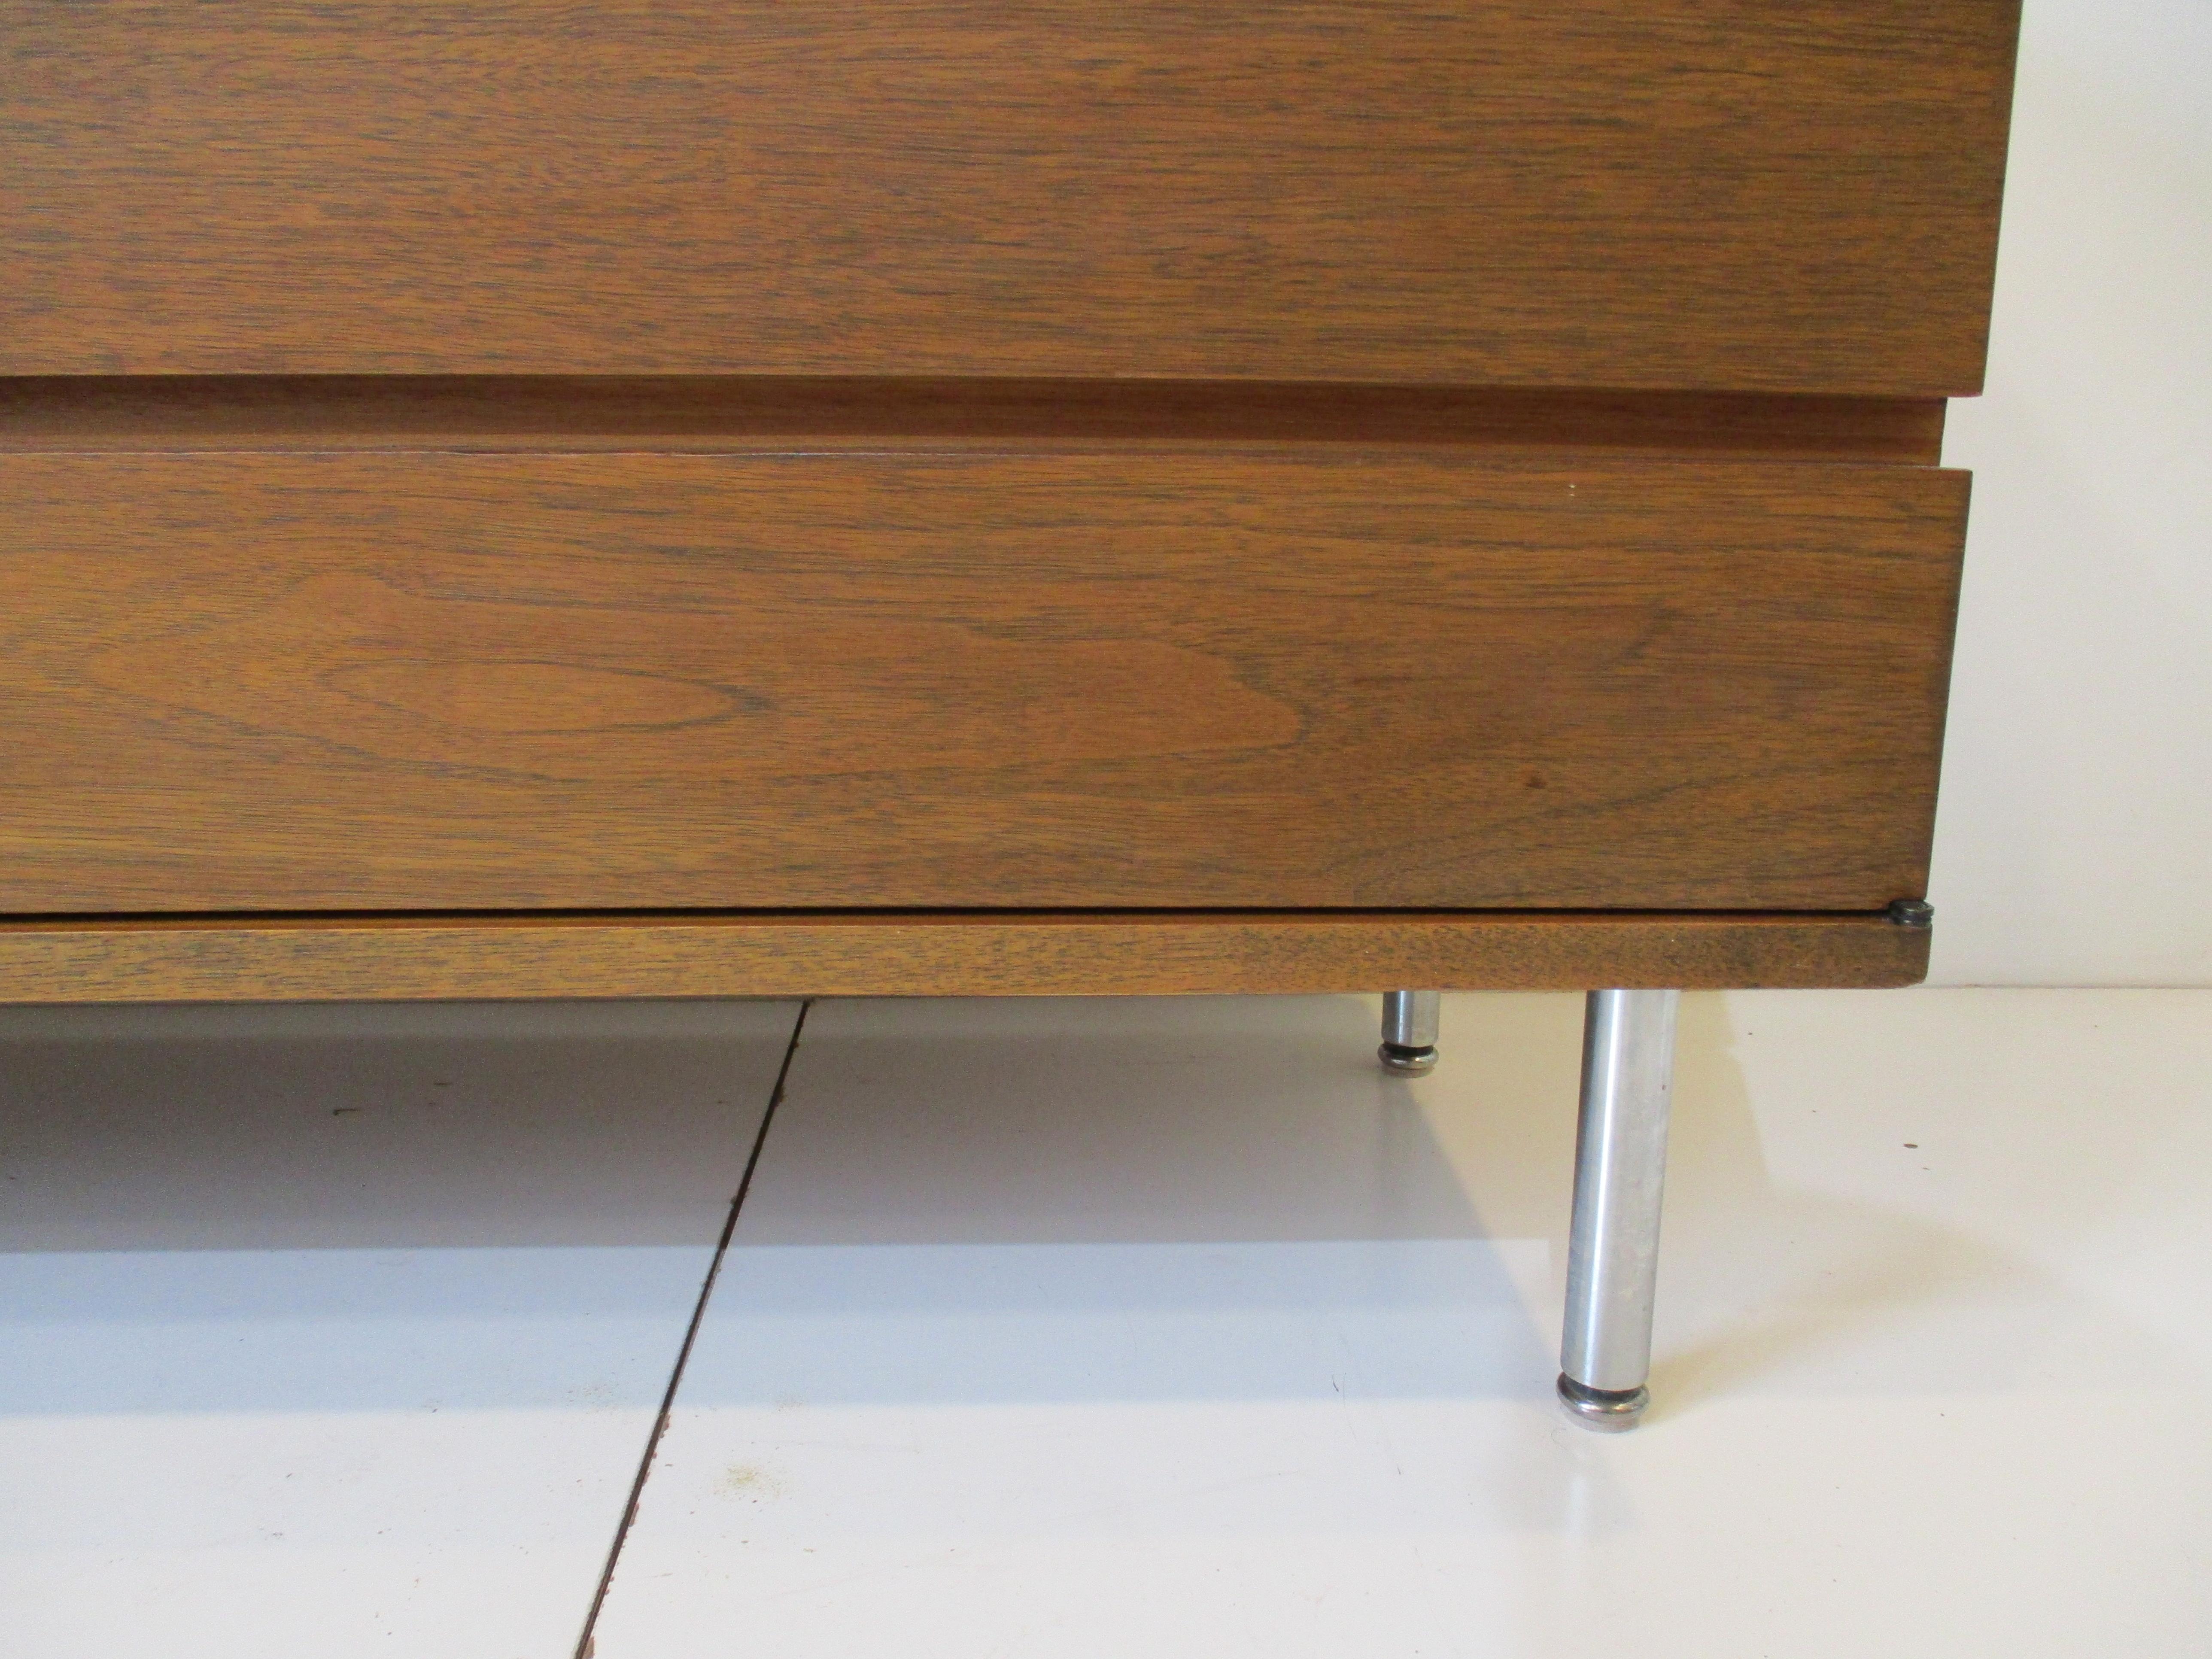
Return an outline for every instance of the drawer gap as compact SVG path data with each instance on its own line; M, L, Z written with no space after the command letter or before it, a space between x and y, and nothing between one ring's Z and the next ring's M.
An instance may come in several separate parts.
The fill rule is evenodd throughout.
M1932 465L1939 461L1945 403L1928 398L1249 381L756 377L244 375L0 378L0 450L253 450L318 448L540 451L975 445L1009 447L1105 445L1390 445Z

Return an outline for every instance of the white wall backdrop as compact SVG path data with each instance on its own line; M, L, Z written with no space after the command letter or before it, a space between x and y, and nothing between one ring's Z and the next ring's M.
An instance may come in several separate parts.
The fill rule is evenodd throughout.
M1935 983L2212 985L2212 0L2027 0L1986 397L1952 404L1945 460L1977 474L1930 896L1939 910L1932 977Z

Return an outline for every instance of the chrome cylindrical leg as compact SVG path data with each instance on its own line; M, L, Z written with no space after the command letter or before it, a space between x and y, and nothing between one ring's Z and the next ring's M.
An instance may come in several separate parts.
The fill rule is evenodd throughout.
M1678 991L1601 990L1588 999L1559 1397L1573 1414L1589 1427L1611 1430L1632 1428L1646 1406L1657 1251L1677 1011Z
M1441 993L1436 991L1388 992L1384 994L1380 1057L1385 1067L1401 1074L1419 1075L1432 1070L1437 1061L1437 1045L1439 1035Z

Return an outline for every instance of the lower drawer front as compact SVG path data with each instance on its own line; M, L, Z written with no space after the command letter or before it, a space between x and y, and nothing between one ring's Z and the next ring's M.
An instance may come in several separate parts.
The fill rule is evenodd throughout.
M677 907L1131 907L1869 909L1923 890L1965 503L1964 475L1906 467L1744 462L1544 462L1443 452L1334 449L1202 452L21 453L0 457L7 511L0 524L0 909L15 913Z

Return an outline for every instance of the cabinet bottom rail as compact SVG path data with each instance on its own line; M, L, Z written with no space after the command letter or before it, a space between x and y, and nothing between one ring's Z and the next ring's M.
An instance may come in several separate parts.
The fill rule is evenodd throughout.
M1586 990L1595 988L1883 988L1911 984L1925 976L1930 933L1880 914L1575 912L729 912L46 917L0 921L0 1003L403 1000L917 995L1277 994L1365 992L1404 986L1455 990Z

